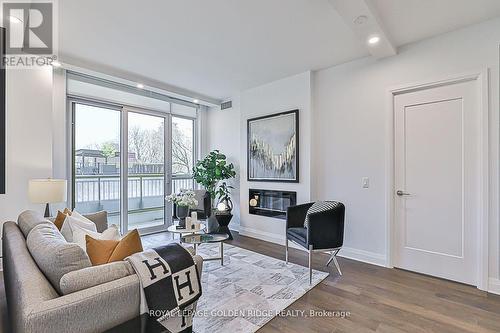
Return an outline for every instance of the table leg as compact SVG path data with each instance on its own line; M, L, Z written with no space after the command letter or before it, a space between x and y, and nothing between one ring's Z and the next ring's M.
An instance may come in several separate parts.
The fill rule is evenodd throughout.
M197 245L198 244L194 243L194 251L196 255L197 253Z
M225 265L224 264L224 254L223 247L223 243L221 240L220 245L220 252L221 262L221 266Z

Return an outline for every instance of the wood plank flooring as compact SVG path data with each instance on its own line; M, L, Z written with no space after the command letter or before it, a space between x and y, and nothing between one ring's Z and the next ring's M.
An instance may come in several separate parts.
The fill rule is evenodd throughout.
M366 333L436 332L443 333L479 333L500 332L500 296L485 293L473 287L436 278L396 269L389 269L342 258L338 258L343 272L342 278L337 275L334 268L324 266L328 255L316 254L313 261L313 268L331 273L329 277L290 306L287 310L316 311L345 311L350 315L343 317L276 317L258 331L261 333L287 332L294 333L314 332L335 333L347 332ZM234 240L227 243L279 259L284 260L284 247L278 245L241 236L234 232ZM166 232L142 237L144 247L148 248L172 242L172 236ZM290 249L290 262L307 266L307 254L301 251ZM5 327L5 297L3 289L3 278L0 278L0 321L4 327L2 332L9 332Z
M362 333L366 332L389 333L414 332L465 333L500 332L500 296L485 293L474 287L397 269L389 269L342 258L338 258L344 276L339 277L334 268L324 266L328 256L316 253L313 258L313 267L318 270L329 272L330 276L290 306L287 310L302 310L309 314L309 310L343 311L348 312L350 316L329 318L323 317L275 317L258 332L288 332L292 333L319 332L331 333L350 332ZM234 240L227 243L279 259L284 260L284 247L278 245L241 236L235 233ZM171 236L166 234L158 234L143 237L144 247L154 246L171 241ZM299 250L290 249L290 261L302 265L307 266L307 254Z

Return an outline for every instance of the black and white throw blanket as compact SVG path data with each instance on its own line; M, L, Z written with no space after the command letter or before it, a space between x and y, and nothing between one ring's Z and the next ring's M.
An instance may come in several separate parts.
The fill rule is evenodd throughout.
M195 303L200 297L202 293L200 276L192 256L185 248L178 244L173 243L165 246L147 250L132 255L126 258L130 263L139 277L142 289L141 294L141 315L146 313L171 332L192 332L192 319L194 312Z

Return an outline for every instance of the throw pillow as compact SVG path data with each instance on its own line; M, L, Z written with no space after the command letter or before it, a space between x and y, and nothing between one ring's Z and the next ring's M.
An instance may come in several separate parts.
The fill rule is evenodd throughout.
M68 208L66 207L63 212L65 215L72 215L72 211Z
M111 262L120 261L124 260L127 257L135 253L143 251L141 240L137 228L131 231L120 240L104 240L96 239L88 235L85 236L87 253L91 261L94 266Z
M68 242L73 242L73 230L75 225L87 230L94 231L92 232L97 232L95 223L77 213L78 212L74 211L71 216L67 215L61 229L61 233Z
M62 230L61 229L66 218L67 214L59 210L58 209L57 214L53 222L58 229L58 230ZM66 209L63 211L66 211L67 207Z
M304 227L306 228L308 227L309 219L309 215L311 214L320 212L332 209L338 206L338 202L334 201L317 201L308 209L304 222Z
M121 235L116 225L112 225L107 229L101 233L92 231L81 227L77 225L72 225L73 237L73 242L79 245L82 249L86 250L86 235L88 235L95 239L106 240L120 240Z

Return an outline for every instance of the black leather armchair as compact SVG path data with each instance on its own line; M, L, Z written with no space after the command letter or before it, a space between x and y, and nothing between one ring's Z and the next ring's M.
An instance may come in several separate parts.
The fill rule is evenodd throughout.
M336 256L343 245L345 207L342 203L336 202L330 202L334 204L333 208L309 214L308 219L308 228L303 227L309 209L314 203L303 204L289 207L287 211L286 228L286 261L288 264L288 242L291 241L298 245L307 249L309 257L310 284L312 279L312 270L311 263L313 251L331 251L331 256L326 265L328 265L333 261L340 275L342 275Z

